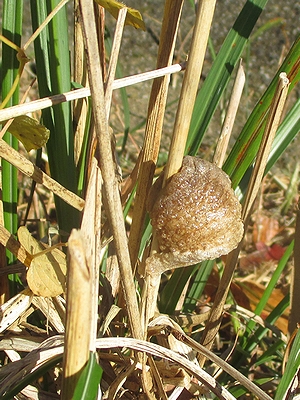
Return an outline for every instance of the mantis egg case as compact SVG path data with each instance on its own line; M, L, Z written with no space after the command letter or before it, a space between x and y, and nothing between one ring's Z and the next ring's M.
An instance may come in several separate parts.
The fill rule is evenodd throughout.
M182 266L191 265L207 259L213 259L228 253L235 248L241 240L243 235L243 224L241 218L241 206L231 186L231 182L227 174L214 164L196 157L186 156L179 172L173 175L169 182L160 192L153 204L151 203L149 212L152 226L155 231L159 246L160 252L150 257L147 263L153 272L157 268L161 271Z

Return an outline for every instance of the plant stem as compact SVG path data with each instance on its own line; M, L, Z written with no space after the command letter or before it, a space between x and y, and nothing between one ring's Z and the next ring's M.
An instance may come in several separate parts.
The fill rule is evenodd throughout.
M62 390L62 400L70 400L73 398L74 390L80 375L89 358L91 318L92 292L91 287L93 283L91 271L86 258L84 237L80 230L72 230L68 243L68 264L67 287L66 312L66 329L64 347L64 360Z
M164 185L173 174L177 172L181 167L192 115L203 65L209 34L215 7L216 0L211 0L207 1L201 1L198 8L195 26L186 70L183 82L179 103L174 126L172 139L169 156L164 175Z
M240 101L243 89L245 82L245 75L243 67L241 62L240 62L231 95L226 114L222 128L221 132L216 148L213 160L221 169L223 164L229 141Z
M122 283L132 334L136 338L142 338L142 332L139 314L137 299L134 288L135 286L131 266L127 241L127 237L124 222L118 182L115 172L115 168L111 145L111 136L109 132L108 124L105 107L105 103L104 86L102 76L102 71L98 49L97 36L94 15L93 4L88 0L81 0L80 5L82 17L84 41L87 54L87 62L89 79L93 104L93 113L95 121L97 138L99 146L100 160L100 164L103 180L103 185L107 202L107 212L113 235L119 266Z
M138 178L138 182L132 223L130 232L129 241L130 252L132 263L135 266L138 256L144 224L146 209L146 201L153 181L153 177L158 156L162 131L164 114L166 105L169 81L169 77L165 76L154 80L151 91L149 102L144 144L142 152L142 160ZM182 0L167 0L165 4L164 14L159 44L157 63L157 68L163 68L170 65L172 61L179 23L183 2Z

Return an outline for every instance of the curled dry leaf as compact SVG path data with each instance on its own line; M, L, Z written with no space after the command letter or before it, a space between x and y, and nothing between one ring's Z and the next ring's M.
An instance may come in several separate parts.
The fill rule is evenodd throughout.
M152 225L155 231L160 251L147 259L146 264L146 271L150 274L162 273L168 269L195 264L204 260L213 259L225 254L236 248L243 236L243 224L241 218L241 206L232 188L230 179L221 169L214 164L196 157L185 156L181 170L173 176L164 188L157 193L157 186L153 188L148 207ZM155 202L151 199L156 197Z
M25 115L26 116L21 116L15 117L8 129L9 132L22 142L25 148L28 152L33 149L38 149L44 146L47 142L49 138L50 132L47 128L34 119Z
M130 25L136 28L137 29L139 28L145 31L146 30L144 22L140 13L138 10L128 7L127 8L127 14L125 22L125 25ZM95 0L99 5L103 7L116 19L118 18L118 14L120 9L126 7L124 3L114 0Z
M33 256L30 266L27 272L27 282L29 287L35 295L46 297L55 297L65 292L66 276L66 257L64 253L57 248L53 249L49 248L45 254L45 248L42 244L32 237L26 227L23 226L18 229L18 239L27 252Z

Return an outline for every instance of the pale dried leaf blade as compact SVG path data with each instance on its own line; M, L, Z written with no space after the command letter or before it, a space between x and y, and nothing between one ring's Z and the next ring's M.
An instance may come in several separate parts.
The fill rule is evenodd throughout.
M121 347L127 347L141 352L150 354L156 357L165 359L182 367L187 371L192 374L195 378L201 382L220 398L225 399L235 400L236 398L228 392L225 388L218 384L213 377L192 362L176 352L154 343L130 338L119 337L117 338L101 338L96 340L97 348L102 349ZM267 394L264 400L272 400Z
M29 289L25 289L20 293L15 296L9 300L0 307L0 332L2 332L10 326L14 322L29 308L32 301L33 295L32 291Z
M65 292L66 274L66 258L64 253L58 249L51 249L48 253L40 255L33 259L27 273L27 279L28 285L34 294L38 296L49 297L55 297ZM25 249L32 255L39 253L45 250L42 244L32 237L26 227L20 227L18 230L18 239Z

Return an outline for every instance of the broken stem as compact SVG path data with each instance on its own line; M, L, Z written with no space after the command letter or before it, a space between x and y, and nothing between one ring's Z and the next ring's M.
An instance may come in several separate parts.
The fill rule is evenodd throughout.
M279 124L288 91L289 81L285 73L279 74L279 80L273 100L271 105L265 130L258 153L254 168L250 180L242 210L242 217L246 228L252 206L258 192L271 148L274 137ZM237 248L228 255L223 275L222 275L208 322L205 327L201 342L206 347L210 349L221 324L222 318L223 310L230 287L242 242L241 242ZM200 366L203 366L206 357L200 354L199 361Z
M245 82L245 75L241 60L240 62L231 95L226 114L222 128L215 151L213 161L218 167L222 168L229 141L237 112L241 97Z

